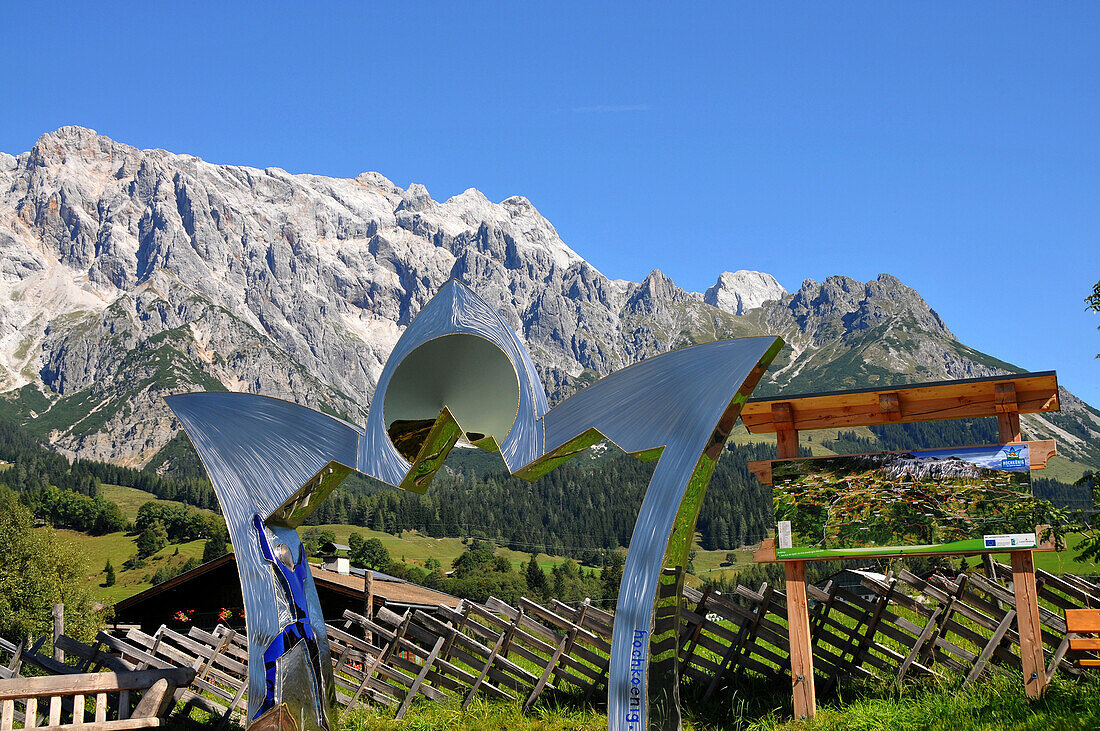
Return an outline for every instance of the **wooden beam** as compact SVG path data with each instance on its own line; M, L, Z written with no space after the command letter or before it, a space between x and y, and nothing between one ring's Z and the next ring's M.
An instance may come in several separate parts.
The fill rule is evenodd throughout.
M60 675L29 678L24 677L0 680L0 699L38 698L79 693L87 694L149 688L159 679L164 678L177 686L188 686L196 674L192 668L175 668L163 670L150 670L121 673L108 672L100 673Z
M813 666L813 659L809 620L809 612L805 582L805 563L800 561L784 562L785 572L789 639L794 715L795 720L803 720L813 718L816 714L816 701Z
M1032 551L1015 551L1011 555L1021 660L1026 693L1029 698L1037 699L1043 695L1048 685L1048 680L1044 660L1040 617Z
M783 402L771 403L771 408L772 422L779 428L793 428L793 411L790 403Z
M995 385L995 407L998 413L1019 413L1019 407L1017 402L1015 385L1011 382L999 383Z
M899 397L897 392L879 393L879 410L885 420L890 421L898 421L901 417Z
M988 417L1008 413L1039 413L1059 410L1057 376L1053 372L923 384L910 386L752 399L741 410L742 421L751 433L771 433L787 423L796 430L865 426L898 422L906 423L959 418ZM782 404L790 407L791 422L778 421L773 407ZM897 412L892 409L893 395L897 397Z
M1100 610L1094 609L1065 609L1065 618L1068 632L1077 633L1100 633Z

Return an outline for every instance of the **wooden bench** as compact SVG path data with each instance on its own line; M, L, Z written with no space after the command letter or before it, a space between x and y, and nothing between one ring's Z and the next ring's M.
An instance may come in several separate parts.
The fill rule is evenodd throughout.
M82 731L105 731L109 729L129 729L160 726L164 715L170 710L175 689L189 684L196 673L187 667L119 673L83 673L41 677L0 679L0 731L10 731L16 722L22 723L24 729L39 728L51 731L79 726ZM112 705L116 718L108 721L108 694L118 694L118 699ZM131 713L128 700L130 692L141 692L141 698ZM89 720L87 705L94 697L94 706ZM46 699L40 712L38 699ZM15 708L18 701L22 708Z
M1067 632L1075 634L1091 634L1100 633L1100 609L1065 609ZM1100 638L1070 637L1069 642L1069 650L1075 652L1094 652L1100 650ZM1100 658L1092 657L1083 657L1078 660L1078 664L1082 667L1100 667Z

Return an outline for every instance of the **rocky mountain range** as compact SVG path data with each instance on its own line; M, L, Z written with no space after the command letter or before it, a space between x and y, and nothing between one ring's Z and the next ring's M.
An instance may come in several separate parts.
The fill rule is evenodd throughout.
M403 189L376 172L343 179L208 163L192 156L126 146L86 128L65 127L41 137L29 152L0 157L0 411L18 419L65 453L138 465L146 463L179 429L160 397L189 389L227 389L281 396L362 422L386 357L404 328L448 278L460 278L497 309L526 343L550 392L551 402L617 368L675 347L720 338L765 333L781 335L788 344L759 393L796 392L999 374L1019 369L961 344L919 294L889 274L865 283L837 275L787 293L768 273L724 271L704 294L687 292L656 269L640 283L609 279L572 250L528 200L518 195L494 204L474 188L439 203L418 183ZM1064 453L1083 465L1100 466L1100 413L1063 390L1061 414L1024 418L1029 436L1057 438Z

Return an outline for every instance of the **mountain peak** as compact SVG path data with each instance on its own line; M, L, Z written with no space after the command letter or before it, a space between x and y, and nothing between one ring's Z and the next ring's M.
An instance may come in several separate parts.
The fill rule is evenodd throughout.
M31 152L0 157L0 218L13 224L0 230L0 409L30 423L66 454L142 464L179 430L160 396L187 390L224 389L274 395L361 419L384 364L403 328L448 279L458 276L486 300L527 343L554 401L599 375L683 345L745 335L780 334L791 345L763 387L802 390L985 375L1006 365L959 344L920 295L887 273L865 284L848 277L808 280L792 295L765 272L724 271L705 295L688 293L657 268L638 283L609 280L566 245L549 221L522 195L494 203L474 187L438 203L420 183L403 189L374 171L349 179L201 162L189 155L129 146L75 125L42 135ZM1066 423L1073 434L1092 435L1100 417L1083 405Z
M811 279L805 280L790 302L789 308L803 333L810 335L815 343L821 345L837 336L837 327L842 327L848 334L866 331L878 325L890 323L899 324L908 323L930 333L955 339L940 317L917 292L892 275L880 274L878 278L864 283L847 276L830 276L819 284Z
M117 142L91 129L79 126L64 126L39 137L30 152L32 164L45 165L58 161L63 162L74 157L87 160L125 156L138 152L135 148Z
M781 299L788 293L771 274L748 270L739 270L735 272L724 272L719 275L717 282L704 293L703 300L707 303L730 314L741 315L747 310L757 308L765 302Z
M63 144L80 143L84 143L94 140L98 140L101 136L96 130L76 125L66 125L40 136L37 143L58 143Z
M424 185L417 183L412 183L404 193L401 201L396 210L397 212L404 211L416 212L425 210L431 206L434 202Z

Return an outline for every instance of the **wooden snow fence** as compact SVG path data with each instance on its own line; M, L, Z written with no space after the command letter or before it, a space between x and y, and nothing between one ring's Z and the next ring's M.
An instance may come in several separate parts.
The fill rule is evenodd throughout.
M949 579L937 574L926 580L904 570L884 582L867 576L861 581L874 595L868 599L831 583L824 588L808 585L811 642L815 671L828 689L841 677L876 676L900 681L907 676L934 673L937 665L965 675L968 684L992 667L1019 668L1019 642L1012 590L977 573ZM682 674L705 685L707 699L734 673L745 670L780 679L787 675L789 663L785 594L765 584L757 592L740 585L731 595L685 588L680 660ZM1085 607L1100 607L1100 587L1073 576L1058 577L1039 570L1040 597L1061 610ZM1065 657L1070 644L1062 612L1039 607L1048 679L1059 671L1077 676L1082 671ZM1012 574L1010 566L993 564L994 576L1009 578Z
M37 645L22 653L21 660L53 675L93 674L114 673L121 675L149 670L168 671L186 670L189 680L170 689L173 699L226 718L233 708L245 709L247 654L242 635L220 626L212 634L192 627L187 636L162 626L153 637L133 628L118 636L100 631L92 645L86 645L64 635L60 636L55 643L75 664L60 663L47 656L36 653ZM129 688L120 690L120 704L125 707L129 701Z
M524 598L514 606L492 597L483 605L463 599L457 608L411 609L401 614L382 608L371 618L349 611L327 628L337 703L346 707L365 701L390 706L400 719L417 698L433 701L456 700L465 707L477 696L521 702L527 709L545 694L563 691L599 702L606 696L613 616L587 600L574 607L555 600L546 605ZM968 683L984 672L1020 667L1014 593L1008 585L1012 567L986 560L987 577L979 573L922 578L904 570L883 580L864 574L862 595L832 582L821 588L807 585L815 672L826 687L845 677L873 676L897 681L946 668L965 675ZM16 646L0 640L0 677L13 676L29 664L56 676L96 672L123 673L184 668L195 675L191 682L174 690L175 700L227 719L235 710L246 713L248 648L244 633L220 625L207 632L194 626L184 633L163 626L151 635L135 629L115 634L100 633L90 646L61 635L55 644L68 657L68 665L39 652L42 642ZM678 642L681 675L703 688L707 699L746 672L788 681L789 659L786 595L765 583L757 589L740 586L727 594L684 587L681 599L681 626L671 641ZM1084 672L1066 657L1073 634L1066 631L1065 609L1100 608L1100 586L1072 575L1054 576L1041 570L1036 572L1047 677L1062 672L1077 675ZM130 708L129 690L119 689L120 705Z
M589 697L606 684L611 635L611 616L586 601L576 608L555 601L548 608L523 597L516 608L492 597L484 606L463 600L456 610L441 606L433 613L412 609L400 615L382 608L372 620L347 610L343 629L329 628L335 662L337 688L340 699L352 703L369 689L380 693L382 702L397 706L397 719L402 717L417 693L436 701L457 696L465 708L477 695L504 700L521 700L528 709L545 691L555 691L565 682L581 690ZM355 629L377 641L373 646L353 635ZM356 649L370 656L365 663L353 654ZM350 667L345 652L354 660ZM349 649L339 651L341 642Z
M574 607L554 600L548 607L523 598L515 608L493 597L484 606L464 600L456 610L441 606L431 613L413 608L400 615L382 607L372 619L347 610L341 626L326 624L337 703L347 707L364 700L396 708L396 718L402 718L416 697L438 702L457 697L465 708L476 696L522 701L527 709L545 692L556 692L564 683L580 689L589 698L605 694L613 617L586 601ZM62 636L60 641L67 654L78 659L77 667L62 665L70 671L102 669L121 670L184 667L195 671L194 682L176 692L176 700L228 719L233 711L247 712L247 644L244 634L220 625L209 632L193 627L185 634L163 626L151 635L136 629L117 634L100 633L91 647ZM58 671L47 657L33 656L52 672Z

